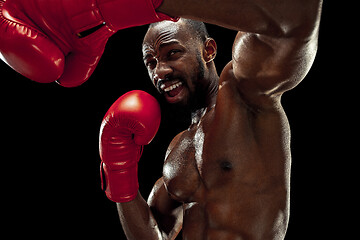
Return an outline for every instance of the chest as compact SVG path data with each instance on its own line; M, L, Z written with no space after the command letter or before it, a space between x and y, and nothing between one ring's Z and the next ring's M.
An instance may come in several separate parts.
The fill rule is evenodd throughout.
M169 193L178 201L185 202L199 201L203 196L205 190L210 188L223 187L233 180L235 176L235 172L238 172L239 162L242 153L240 145L234 142L239 142L239 134L238 123L234 120L229 126L223 123L219 125L214 118L214 112L209 112L197 125L193 126L183 133L173 146L165 161L163 171L163 177Z
M169 193L178 201L186 202L190 202L200 187L201 187L202 181L199 169L201 169L201 159L199 159L202 154L203 148L204 134L201 130L193 129L194 130L185 131L182 135L166 158L163 169L163 177Z

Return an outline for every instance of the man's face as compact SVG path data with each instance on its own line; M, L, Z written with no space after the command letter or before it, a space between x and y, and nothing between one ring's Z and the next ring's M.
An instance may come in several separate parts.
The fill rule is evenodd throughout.
M149 29L144 39L143 46L143 52L144 62L152 82L157 89L166 99L170 103L176 103L182 105L188 105L194 98L199 78L203 78L204 66L201 55L201 50L199 41L194 38L184 23L180 21L176 23L164 21Z

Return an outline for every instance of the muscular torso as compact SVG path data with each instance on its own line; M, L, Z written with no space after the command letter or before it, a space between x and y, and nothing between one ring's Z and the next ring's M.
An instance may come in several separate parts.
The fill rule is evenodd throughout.
M183 239L212 239L216 240L235 239L283 239L287 228L289 205L290 151L290 136L288 122L280 104L271 108L259 110L248 106L239 92L232 76L230 68L221 74L220 85L215 108L207 108L198 123L191 125L189 129L181 133L172 141L164 164L163 177L166 187L172 198L183 203L184 214L183 225Z

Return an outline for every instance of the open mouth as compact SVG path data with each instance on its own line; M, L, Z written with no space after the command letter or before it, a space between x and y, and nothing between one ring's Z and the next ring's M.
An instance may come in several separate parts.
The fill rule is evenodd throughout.
M167 81L163 82L159 85L159 89L164 95L169 102L175 102L181 97L181 93L184 87L183 86L183 82L179 80L174 80L170 81Z
M166 87L166 85L164 84L161 85L160 88L164 93L166 93L172 97L176 96L182 88L179 87L183 85L183 83L179 81L180 82L176 82L171 85Z

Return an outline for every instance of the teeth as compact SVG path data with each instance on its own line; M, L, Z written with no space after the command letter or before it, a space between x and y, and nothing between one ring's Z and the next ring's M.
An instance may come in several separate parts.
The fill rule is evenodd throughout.
M160 90L161 88L164 92L168 92L182 85L182 82L178 82L174 84L166 88L165 89L165 84L163 84L160 86Z

